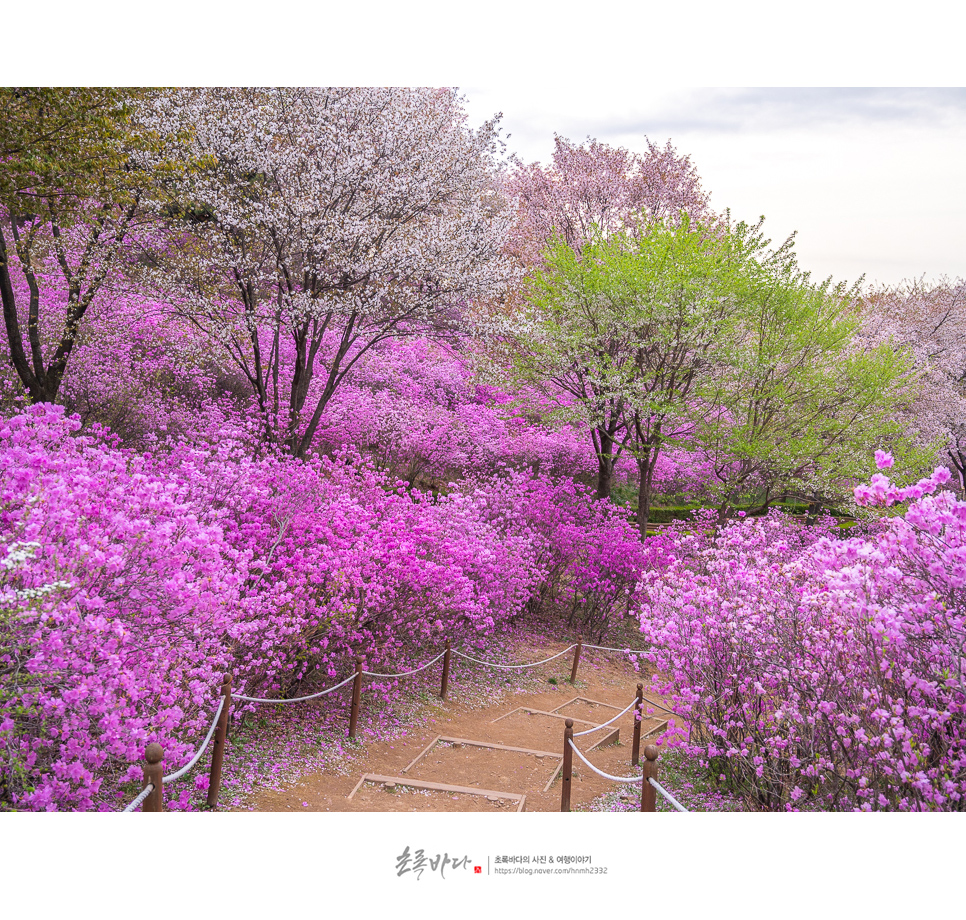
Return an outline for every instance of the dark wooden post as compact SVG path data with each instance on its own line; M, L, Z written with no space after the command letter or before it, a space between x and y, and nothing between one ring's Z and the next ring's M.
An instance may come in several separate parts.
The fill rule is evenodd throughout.
M565 722L564 742L562 772L561 812L570 812L572 765L573 752L570 743L573 737L573 719L567 718Z
M640 760L640 746L642 722L643 684L639 683L637 686L637 696L635 705L634 716L635 721L634 726L632 752L632 765L638 765Z
M357 657L356 662L357 666L355 679L353 686L348 738L354 738L357 724L361 692L363 673L363 661L361 657Z
M656 812L656 802L657 790L650 784L649 779L657 779L658 763L657 765L658 749L654 744L649 744L644 749L645 761L643 767L643 774L641 804L640 811L645 812Z
M142 805L142 812L161 812L163 808L163 751L159 743L153 742L147 745L145 752L146 763L143 770L144 785L153 784L154 788L148 795Z
M572 684L575 683L578 669L582 646L582 637L578 635L578 642L575 650L571 676L570 680Z
M447 692L451 658L451 641L447 639L445 645L445 651L443 661L441 688L440 697L445 700Z
M227 731L231 698L232 675L228 674L225 679L222 688L223 703L215 734L206 804L210 808L216 808L220 787L224 755L227 739Z

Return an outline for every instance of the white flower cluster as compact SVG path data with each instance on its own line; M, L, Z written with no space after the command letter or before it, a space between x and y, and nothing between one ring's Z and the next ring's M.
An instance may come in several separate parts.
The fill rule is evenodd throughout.
M36 588L14 589L0 587L0 603L7 602L22 603L36 600L54 592L71 588L71 583L59 580ZM8 572L13 572L23 567L28 561L34 557L40 548L40 544L34 541L27 542L15 542L6 548L4 557L0 559L0 567Z
M22 543L18 542L12 543L5 551L6 555L0 560L0 566L8 571L20 568L30 559L34 557L37 551L41 547L39 543L31 541Z

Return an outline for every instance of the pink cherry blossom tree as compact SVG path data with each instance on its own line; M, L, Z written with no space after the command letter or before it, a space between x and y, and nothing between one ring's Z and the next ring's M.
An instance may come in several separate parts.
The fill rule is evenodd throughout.
M550 165L516 163L516 168L507 179L504 192L515 202L516 216L510 243L513 251L528 267L542 263L542 251L555 233L577 252L589 238L594 227L605 233L621 229L631 229L643 220L675 220L682 211L694 218L709 216L708 197L701 187L699 177L688 156L679 156L669 140L663 149L648 140L648 149L644 155L613 147L590 138L581 146L557 135Z
M864 297L863 336L869 345L890 341L894 347L908 350L914 362L919 388L917 398L899 419L906 429L915 433L920 444L932 446L941 462L950 461L956 472L960 492L966 495L966 397L963 392L966 375L966 282L961 278L953 279L944 278L932 286L921 279L904 282L896 286L875 288Z

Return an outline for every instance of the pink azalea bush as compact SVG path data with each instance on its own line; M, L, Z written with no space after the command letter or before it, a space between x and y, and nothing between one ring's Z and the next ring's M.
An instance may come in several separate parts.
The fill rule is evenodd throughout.
M216 370L197 336L186 322L170 314L164 305L119 295L106 304L97 306L93 321L79 338L63 388L62 401L67 414L78 414L85 430L93 425L105 425L127 446L147 450L158 437L196 440L200 432L210 428L211 416L241 415L226 398L225 386L234 382ZM243 404L247 404L248 394L242 389Z
M475 385L467 362L461 356L423 339L390 341L364 357L327 405L315 442L326 450L350 447L367 453L378 465L412 484L450 478L466 472L493 472L500 462L555 475L591 474L596 462L588 447L586 433L570 425L549 425L536 417L539 403L530 392L526 394L526 413L517 405L522 395L514 397L495 388Z
M464 481L487 496L488 512L508 528L510 520L525 528L534 547L536 564L541 576L532 591L527 608L530 613L541 613L556 623L565 616L568 624L602 640L611 626L627 614L643 569L663 557L659 549L642 545L635 530L621 509L606 501L594 500L592 490L567 478L557 479L501 466L501 475L494 477L469 477Z
M966 505L941 488L949 479L949 472L938 468L931 477L901 490L880 473L854 493L860 505L911 502L903 515L882 522L863 537L833 538L829 522L805 529L780 513L734 522L718 530L676 527L661 537L673 559L666 571L646 573L641 586L640 622L658 676L655 689L664 693L691 732L682 747L759 809L963 810L966 790L966 694L963 687L966 565ZM879 454L879 468L891 467L891 456Z
M22 809L90 809L113 806L116 784L138 780L145 742L158 740L172 769L186 762L207 729L225 672L250 696L299 695L348 675L358 654L369 671L399 671L421 662L447 638L457 645L474 642L523 612L555 577L556 591L592 607L599 622L637 579L634 532L603 503L594 503L579 486L512 469L451 484L448 493L436 496L412 490L354 453L300 460L253 448L244 430L226 423L204 443L158 442L155 453L122 449L102 431L78 432L80 421L45 403L0 424L0 768L3 807ZM610 573L607 552L595 548L601 540L624 565Z
M189 750L192 738L207 720L217 673L227 669L228 656L218 639L230 606L238 594L238 577L223 564L226 548L219 529L195 515L177 481L156 476L145 457L105 448L92 438L71 438L79 422L65 418L61 409L41 404L0 424L0 528L4 543L0 587L3 639L0 648L0 750L4 803L27 809L92 808L106 778L137 777L145 741L158 739L175 760Z

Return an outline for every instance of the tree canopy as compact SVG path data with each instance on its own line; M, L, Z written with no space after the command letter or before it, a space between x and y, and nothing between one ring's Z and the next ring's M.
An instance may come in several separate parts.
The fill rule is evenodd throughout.
M743 328L734 353L715 365L699 396L708 409L701 416L694 442L714 470L714 491L724 509L741 495L757 491L767 499L789 489L812 501L832 500L844 493L853 479L869 473L874 449L888 444L907 453L912 448L895 418L899 408L910 400L914 392L909 355L887 346L866 349L857 337L860 326L855 290L826 282L815 284L791 262L774 271L774 266L755 266L744 286Z
M124 262L132 263L146 242L144 229L152 220L145 201L158 195L172 175L187 167L183 160L169 157L168 138L148 129L136 116L154 92L107 89L5 88L0 91L5 111L0 133L0 289L9 359L32 402L55 402L84 317L110 275Z
M157 123L170 131L192 128L192 154L215 164L188 177L180 191L181 204L172 221L181 235L159 275L159 288L245 376L257 398L266 436L301 456L309 448L326 405L356 361L381 341L418 334L442 334L460 329L468 302L500 290L510 275L502 247L507 223L492 186L492 158L499 141L496 120L470 131L460 98L450 90L389 88L187 90L166 99ZM309 395L317 377L322 389Z
M647 522L651 475L662 446L681 444L711 461L719 497L726 505L751 488L766 490L788 485L825 490L859 471L858 465L876 439L895 439L899 432L889 418L906 393L908 364L901 354L885 347L865 352L854 344L859 320L853 306L854 290L813 283L797 266L791 241L772 249L760 223L700 223L682 213L677 221L639 221L634 231L594 232L578 253L560 236L543 253L543 265L527 282L525 303L504 325L504 354L520 378L558 391L562 408L589 424L599 462L597 495L607 497L615 459L625 449L633 454L639 470L638 522L643 534Z

